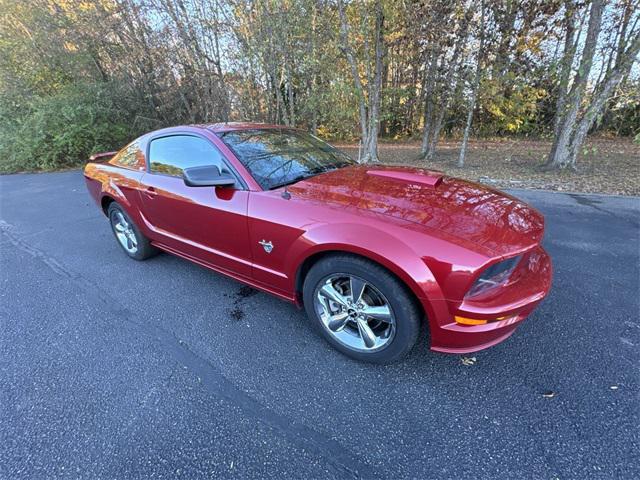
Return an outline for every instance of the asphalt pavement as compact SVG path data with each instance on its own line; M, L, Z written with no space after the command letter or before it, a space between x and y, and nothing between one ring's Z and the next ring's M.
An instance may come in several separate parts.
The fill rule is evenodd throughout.
M166 253L143 263L128 259L116 244L107 221L87 195L80 172L0 176L0 478L434 478L639 478L640 199L527 191L511 191L542 211L547 221L545 244L555 263L554 285L550 296L510 339L469 359L430 352L423 341L403 363L383 367L353 362L330 348L311 328L302 312L287 303Z

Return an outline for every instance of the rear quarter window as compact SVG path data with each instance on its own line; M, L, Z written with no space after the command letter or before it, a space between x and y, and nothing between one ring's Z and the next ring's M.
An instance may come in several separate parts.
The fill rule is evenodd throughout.
M134 141L123 149L111 159L108 163L121 167L134 170L145 170L146 167L145 162L144 154L140 147L139 141Z

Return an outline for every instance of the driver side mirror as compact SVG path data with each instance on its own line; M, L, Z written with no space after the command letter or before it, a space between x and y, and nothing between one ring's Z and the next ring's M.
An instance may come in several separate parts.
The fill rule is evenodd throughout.
M191 167L183 170L183 181L187 186L196 187L207 187L209 186L220 187L232 186L237 182L234 176L228 173L221 173L219 168L214 165Z

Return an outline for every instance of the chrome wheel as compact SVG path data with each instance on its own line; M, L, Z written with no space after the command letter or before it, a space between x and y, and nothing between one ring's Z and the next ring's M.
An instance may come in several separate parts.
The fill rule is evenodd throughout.
M125 217L121 211L115 211L112 215L111 219L115 234L122 247L130 254L135 254L138 249L138 240L132 225Z
M340 273L331 275L321 281L315 291L314 300L315 309L327 331L339 342L350 349L361 352L373 352L384 348L390 343L396 333L396 324L394 315L391 307L385 296L371 284L359 277L353 275Z

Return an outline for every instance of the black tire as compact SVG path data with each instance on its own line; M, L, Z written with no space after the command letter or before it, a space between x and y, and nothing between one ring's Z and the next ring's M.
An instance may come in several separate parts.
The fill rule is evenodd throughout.
M407 287L387 270L379 265L361 257L345 254L328 256L315 263L306 276L303 287L303 301L307 314L316 328L329 344L344 354L356 360L380 364L387 364L399 361L409 353L416 343L421 327L422 313L414 297ZM314 299L327 278L337 274L345 274L355 276L365 281L381 293L391 308L395 321L395 334L382 349L366 352L355 350L341 342L330 332L320 317Z
M108 216L112 231L118 244L129 257L139 261L145 260L158 254L159 250L153 246L151 244L148 238L144 236L138 227L119 204L114 201L108 206ZM135 252L129 250L120 242L116 228L119 215L122 215L126 221L128 223L137 243Z

